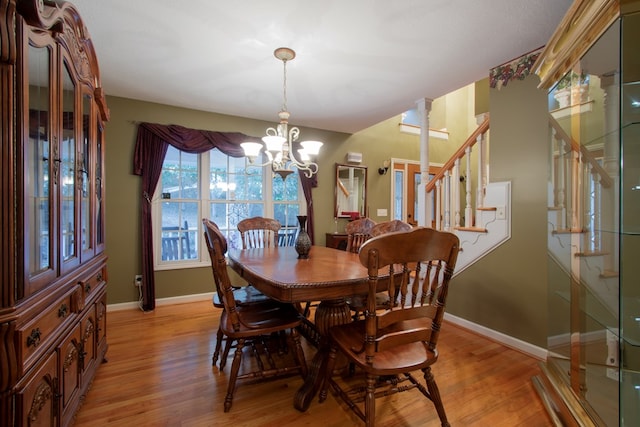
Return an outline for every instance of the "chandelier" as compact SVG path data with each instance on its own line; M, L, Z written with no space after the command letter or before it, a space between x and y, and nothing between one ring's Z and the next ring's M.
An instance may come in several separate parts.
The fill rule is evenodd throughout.
M282 109L278 114L280 121L276 127L271 127L266 130L266 135L261 138L264 144L257 142L243 142L241 146L250 164L257 166L264 166L270 164L274 174L278 174L283 180L290 174L294 172L293 167L297 168L309 178L318 171L318 164L312 161L313 156L317 155L323 143L318 141L304 141L300 142L302 149L298 150L298 158L293 154L293 143L298 139L300 132L297 127L289 128L288 121L290 114L287 109L287 94L286 87L287 79L286 68L287 62L295 58L295 51L289 48L282 47L274 50L274 56L283 62L284 73L283 86L283 102ZM266 164L254 165L263 147L268 160Z

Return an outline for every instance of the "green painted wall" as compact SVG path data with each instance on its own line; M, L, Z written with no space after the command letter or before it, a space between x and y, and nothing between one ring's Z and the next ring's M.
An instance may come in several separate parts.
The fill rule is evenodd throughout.
M490 137L490 181L511 181L512 212L511 239L454 278L448 302L448 312L473 322L541 347L546 348L547 326L547 225L546 221L547 215L547 102L546 91L537 89L538 77L531 76L522 81L513 81L500 90L490 89L491 120Z

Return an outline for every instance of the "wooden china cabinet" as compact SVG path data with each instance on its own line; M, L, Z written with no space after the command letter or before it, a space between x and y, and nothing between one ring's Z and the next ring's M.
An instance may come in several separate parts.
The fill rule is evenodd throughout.
M106 281L104 170L104 122L108 120L108 111L101 86L97 58L87 30L74 6L63 1L0 0L0 225L0 408L0 426L65 426L71 423L107 350L106 331Z

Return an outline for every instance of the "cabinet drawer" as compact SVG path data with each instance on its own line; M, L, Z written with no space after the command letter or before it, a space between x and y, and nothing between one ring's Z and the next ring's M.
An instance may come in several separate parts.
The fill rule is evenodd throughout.
M79 284L82 288L82 290L84 297L84 303L85 305L91 300L102 283L106 282L106 266L104 266L96 271L94 271L80 280Z
M23 372L25 372L56 338L62 329L63 325L67 324L77 317L77 313L74 311L77 304L72 304L74 297L74 293L69 293L59 299L40 313L31 321L17 330L18 343L16 347L20 349L21 354L19 358L23 363Z

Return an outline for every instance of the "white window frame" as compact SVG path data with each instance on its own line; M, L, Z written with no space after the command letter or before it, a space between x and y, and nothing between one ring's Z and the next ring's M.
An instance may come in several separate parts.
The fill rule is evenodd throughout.
M154 255L154 270L158 271L180 269L210 267L210 260L201 230L201 223L196 224L200 230L197 234L198 255L197 259L175 260L162 260L162 230L161 205L163 201L161 196L162 190L162 179L160 178L157 185L152 202L152 220ZM198 202L199 218L209 217L211 199L209 197L209 168L210 162L209 155L210 151L198 154L200 199L184 199L190 202ZM273 192L273 180L282 178L273 174L270 164L263 167L262 181L263 189L263 200L254 202L264 204L264 217L274 217L274 206L283 202L274 202L272 198ZM300 215L304 215L306 211L306 203L302 187L298 180L298 203Z

